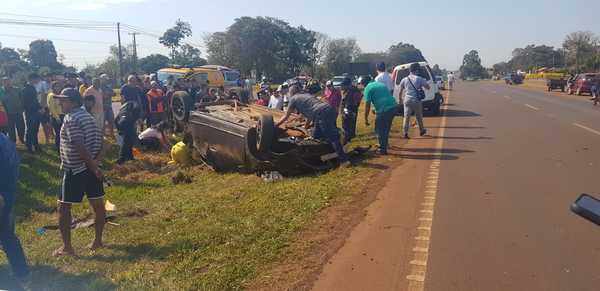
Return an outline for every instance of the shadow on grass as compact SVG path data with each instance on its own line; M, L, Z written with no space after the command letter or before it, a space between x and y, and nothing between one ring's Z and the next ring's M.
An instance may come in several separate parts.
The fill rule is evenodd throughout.
M56 267L45 265L34 265L30 267L31 273L30 281L27 285L28 290L114 290L118 287L109 280L96 273L89 272L78 274L72 274L63 272ZM11 275L7 266L3 266L0 270L0 289L5 290L25 290L19 284Z
M80 258L84 260L97 261L109 263L116 261L125 261L130 262L137 261L143 258L147 258L153 260L166 260L171 255L180 251L200 248L197 242L189 240L177 240L167 245L163 246L149 243L142 243L130 245L124 244L107 245L106 248L119 253L120 254L108 255L101 255L97 254Z

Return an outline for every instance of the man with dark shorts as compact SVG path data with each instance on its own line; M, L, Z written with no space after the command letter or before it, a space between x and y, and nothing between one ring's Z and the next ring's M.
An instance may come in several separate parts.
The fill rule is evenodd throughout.
M95 239L88 247L93 250L102 247L102 234L105 222L103 175L98 166L101 159L102 145L102 135L93 117L81 107L81 96L75 88L65 88L60 95L55 96L65 114L60 134L60 148L61 168L64 172L61 191L58 198L59 206L59 225L63 242L63 246L54 252L54 256L69 255L75 255L71 242L71 205L75 203L81 203L85 194L95 213Z

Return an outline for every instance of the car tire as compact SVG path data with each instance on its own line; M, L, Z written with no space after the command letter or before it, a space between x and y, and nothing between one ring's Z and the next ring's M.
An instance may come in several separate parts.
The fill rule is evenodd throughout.
M258 152L268 152L271 148L275 132L275 128L274 123L273 116L269 114L261 114L258 119L258 121L256 129L257 133L256 140L256 145Z
M192 100L190 96L187 92L183 91L178 91L173 94L170 106L172 113L174 119L181 122L187 122L189 118L189 115L193 105Z

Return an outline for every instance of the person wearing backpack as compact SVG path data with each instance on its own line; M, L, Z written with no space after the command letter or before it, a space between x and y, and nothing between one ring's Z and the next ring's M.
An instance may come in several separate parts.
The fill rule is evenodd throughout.
M139 118L140 114L140 106L135 100L125 99L123 104L120 108L115 118L115 126L119 135L122 140L117 163L121 164L134 159L133 154L133 147L137 141L136 128L136 122Z
M399 96L403 96L404 114L403 126L404 132L404 138L408 139L409 137L408 133L411 115L414 113L416 117L419 127L421 136L425 135L427 131L426 130L423 123L423 113L422 100L425 99L425 93L424 89L429 90L430 87L425 79L417 75L420 69L420 65L417 62L410 65L410 74L401 80Z

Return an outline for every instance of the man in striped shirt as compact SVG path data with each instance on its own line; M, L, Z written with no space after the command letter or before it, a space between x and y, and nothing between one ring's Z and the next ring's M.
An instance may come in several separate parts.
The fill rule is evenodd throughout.
M60 149L61 167L64 172L61 192L59 196L59 226L63 241L63 246L54 252L54 256L69 255L75 255L74 249L71 244L71 204L82 202L85 194L95 213L95 240L89 245L90 249L102 248L102 236L105 220L103 175L98 166L101 159L102 145L102 137L100 129L92 116L81 107L81 97L78 91L72 88L65 88L60 95L55 95L65 115L60 134Z

